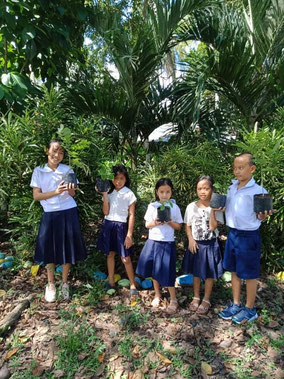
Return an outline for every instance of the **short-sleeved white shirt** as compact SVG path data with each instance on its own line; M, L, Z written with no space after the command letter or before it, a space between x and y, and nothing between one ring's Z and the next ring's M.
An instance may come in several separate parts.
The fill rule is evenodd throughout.
M136 197L132 191L127 187L126 186L121 189L122 190L116 191L115 189L109 194L108 195L108 200L110 207L109 214L105 216L105 219L112 221L126 222L128 217L129 210L129 206L136 201Z
M261 223L253 209L254 197L255 194L267 193L266 189L260 186L255 182L254 178L251 178L249 182L243 187L238 189L239 180L233 180L232 182L233 184L229 187L227 195L225 216L226 214L226 224L231 228L235 228L239 230L244 230L251 231L256 230L260 227Z
M197 206L196 202L192 202L187 206L184 218L184 223L189 226L191 226L192 235L195 240L199 241L206 240L210 240L218 236L219 232L217 228L213 231L209 231L209 223L211 210L212 208L210 206L205 208L201 208ZM224 222L224 217L222 212L216 211L215 213L215 217L217 221L223 224Z
M62 164L60 163L54 172L46 163L44 167L39 166L34 169L31 180L30 186L33 187L40 188L43 193L53 191L57 189L59 184L62 180L63 175L68 172L74 172L68 165ZM41 200L40 202L43 208L44 212L60 211L76 207L76 203L72 196L69 195L68 191L65 191L60 194L51 198L45 200Z
M158 225L153 227L149 229L149 239L156 241L163 241L170 242L174 241L174 230L170 225L164 224L166 225ZM161 206L161 202L155 201L157 202L149 203L146 213L144 217L146 224L157 219L157 209ZM173 207L170 208L171 212L171 218L173 222L183 223L182 214L181 216L180 208L176 205L175 200L171 199L172 204L173 202Z

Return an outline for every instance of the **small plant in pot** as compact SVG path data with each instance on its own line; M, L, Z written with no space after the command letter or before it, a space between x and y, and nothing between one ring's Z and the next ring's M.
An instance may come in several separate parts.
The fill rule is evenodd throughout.
M258 214L259 213L265 213L266 210L268 214L271 211L273 211L273 200L271 195L269 194L265 194L263 190L263 171L262 166L263 168L262 164L260 169L261 175L261 181L262 193L254 195L254 212ZM258 159L258 163L260 160L261 159Z
M158 221L163 222L169 222L171 218L171 209L169 209L173 207L173 204L171 200L168 200L164 202L161 202L161 206L157 208L157 215Z
M108 160L104 160L101 164L98 171L99 177L96 178L96 187L99 192L108 192L108 191L110 187L110 180L113 175L113 171L112 170L113 166L113 162Z
M86 140L73 141L73 137L72 132L68 127L61 125L57 131L59 137L62 141L62 145L66 151L68 155L68 160L69 160L68 164L70 168L67 172L62 175L62 179L65 184L73 184L77 188L78 182L76 175L73 171L73 167L78 167L83 169L87 175L89 173L89 169L87 165L83 163L80 157L82 151L89 148L90 142Z
M219 209L220 208L224 208L226 205L226 195L215 192L213 192L211 198L210 203L210 207L213 208ZM222 186L218 183L215 183L214 186L214 190L219 190L217 191L223 192L222 190Z

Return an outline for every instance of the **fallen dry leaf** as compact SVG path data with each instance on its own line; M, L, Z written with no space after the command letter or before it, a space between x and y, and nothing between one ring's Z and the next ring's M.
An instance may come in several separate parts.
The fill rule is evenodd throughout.
M101 364L103 362L105 357L105 353L101 353L98 357L98 360Z
M172 364L172 360L171 362L168 358L157 352L156 353L157 355L163 363L168 364Z
M211 366L206 362L201 362L201 372L203 372L207 374L208 375L212 375L213 370Z
M19 348L20 347L16 347L14 348L8 352L6 354L4 358L4 360L6 360L10 359L10 357L17 353L17 352Z
M1 289L0 290L0 298L4 297L6 295L6 291Z
M130 304L131 307L135 306L136 304L137 306L137 300L132 300Z
M144 379L145 377L141 369L139 369L135 371L132 377L132 379Z
M140 346L136 345L133 350L132 352L132 356L135 358L138 358L140 355L139 347Z

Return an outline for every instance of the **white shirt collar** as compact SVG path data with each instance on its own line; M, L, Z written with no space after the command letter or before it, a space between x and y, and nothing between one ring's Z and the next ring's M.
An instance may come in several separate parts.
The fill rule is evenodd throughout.
M64 164L59 163L59 164L55 171L54 171L49 167L47 163L44 166L44 167L39 166L39 171L44 172L52 172L61 173L66 171L66 169L68 166Z
M118 191L116 191L115 189L112 191L120 194L124 194L130 191L130 189L128 187L124 186L123 188Z
M253 177L252 177L247 184L243 187L242 188L252 187L255 183L255 181ZM237 186L239 183L239 181L235 179L234 180L233 178L232 183Z

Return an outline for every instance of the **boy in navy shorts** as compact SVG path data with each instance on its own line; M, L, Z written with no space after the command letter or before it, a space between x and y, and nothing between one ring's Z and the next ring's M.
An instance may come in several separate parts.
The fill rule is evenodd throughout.
M255 194L264 193L268 192L257 184L251 175L256 170L256 166L250 153L245 153L235 157L233 169L234 174L237 180L233 180L233 184L228 189L225 213L226 215L226 224L230 227L226 244L223 265L224 269L232 273L232 282L233 302L218 315L226 320L232 319L233 322L240 324L255 320L258 316L254 306L257 288L257 279L260 273L260 265L261 245L259 228L262 220L264 220L270 212L255 214L253 208L253 200ZM240 306L241 283L242 279L246 280L246 306Z

